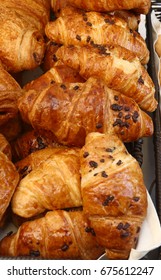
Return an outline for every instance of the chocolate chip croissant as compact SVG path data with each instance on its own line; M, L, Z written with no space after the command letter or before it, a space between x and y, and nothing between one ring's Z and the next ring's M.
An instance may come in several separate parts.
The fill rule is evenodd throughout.
M35 130L45 129L53 133L59 143L66 145L80 146L84 145L86 135L90 132L94 132L95 131L105 133L109 132L117 134L123 141L128 142L133 141L144 136L149 136L153 134L153 122L149 115L142 111L134 100L108 88L103 81L94 78L90 78L84 83L71 83L67 84L57 83L52 84L48 87L39 92L37 88L27 91L18 101L18 107L22 117L25 122L30 123Z
M135 248L138 238L141 226L146 216L147 208L147 197L146 188L144 183L142 171L138 163L127 151L121 140L115 135L110 134L106 135L98 133L89 133L86 139L86 142L80 153L81 165L81 187L84 211L90 221L90 225L94 229L98 243L102 246L106 248L106 254L109 259L127 259L129 255L131 248Z
M105 250L97 244L96 239L94 233L90 227L88 221L84 215L82 211L73 211L69 212L58 210L47 212L47 214L44 217L27 222L23 223L19 228L17 232L13 234L2 239L0 243L0 256L27 256L38 257L48 259L97 259Z
M60 47L56 53L57 58L62 60L64 64L65 64L78 71L80 75L87 79L92 76L103 79L107 86L113 89L117 90L126 95L133 98L139 105L143 109L149 111L154 111L157 106L157 102L154 95L155 93L155 88L152 80L147 71L141 64L137 57L135 56L129 51L124 48L117 46L113 47L113 46L92 45L94 46L70 46L68 47L64 46Z
M11 204L13 212L19 216L27 218L35 216L47 210L62 209L81 206L82 202L80 188L80 175L79 171L80 167L79 162L79 152L77 149L57 148L46 148L45 150L41 150L36 152L32 154L27 158L15 164L20 174L21 180L17 187L15 192L13 196Z
M48 22L45 28L45 32L47 36L50 40L60 44L69 45L79 45L104 44L119 45L131 51L137 55L142 63L145 64L149 61L149 51L146 45L145 41L140 34L135 31L130 30L128 26L126 21L114 15L104 14L93 12L84 12L72 9L71 13L66 15L60 16L54 21Z

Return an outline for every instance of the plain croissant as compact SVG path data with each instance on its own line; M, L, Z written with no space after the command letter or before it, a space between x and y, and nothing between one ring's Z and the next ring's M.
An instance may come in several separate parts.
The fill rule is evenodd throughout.
M153 134L153 123L151 117L141 110L134 100L128 97L110 89L100 80L94 78L90 78L84 83L79 83L61 84L55 83L39 92L37 88L25 92L23 96L18 99L18 107L22 117L25 122L30 123L35 130L46 129L54 134L58 142L64 145L83 146L87 133L95 131L105 133L109 132L116 133L123 141L128 142L133 141L144 136L149 136Z
M90 221L91 227L94 229L98 243L102 246L106 248L106 254L109 259L124 259L128 258L130 250L136 246L141 226L146 216L147 206L147 195L144 183L142 171L138 163L127 151L121 140L115 135L110 134L106 135L98 133L89 133L86 139L86 142L80 153L81 165L81 187L84 211Z
M2 239L0 243L0 256L31 256L43 258L48 259L97 259L105 251L96 242L96 238L93 230L90 228L89 223L82 211L73 211L69 212L58 210L48 212L44 217L27 222L23 223L19 228L17 233L13 234Z
M79 150L60 148L46 148L46 149L38 151L30 155L28 159L25 159L15 165L18 169L21 177L23 177L18 185L14 194L12 200L11 204L13 212L18 215L26 218L35 216L47 210L62 209L81 206L82 202L80 188L80 175L79 171L80 167L79 162ZM28 174L25 176L23 175Z
M78 71L80 75L86 79L92 76L103 79L107 86L113 89L117 90L126 95L133 98L139 105L143 109L149 111L154 111L157 106L157 102L154 95L155 93L155 88L152 80L147 71L141 64L137 57L135 56L129 51L124 48L117 46L113 47L109 46L95 45L91 47L89 46L70 46L68 47L64 46L60 47L56 53L57 58L62 60L64 64Z
M131 51L137 55L142 63L145 64L149 61L149 51L146 45L145 41L140 34L135 31L130 30L128 26L126 21L114 15L104 14L99 13L95 12L84 12L72 9L71 13L66 15L60 16L54 21L48 22L45 28L46 35L50 40L60 44L67 45L83 45L104 44L119 45Z
M138 13L146 14L150 11L151 1L149 0L127 0L129 1L121 0L123 1L117 0L104 0L100 1L90 0L84 1L86 0L51 0L51 6L55 13L56 12L65 7L69 5L82 9L87 10L103 12L119 10L133 10Z

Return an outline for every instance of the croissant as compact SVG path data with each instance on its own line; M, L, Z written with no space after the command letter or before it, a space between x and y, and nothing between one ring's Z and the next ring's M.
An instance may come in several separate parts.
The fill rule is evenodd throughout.
M0 221L2 221L7 209L9 205L13 194L19 181L19 175L14 165L8 157L9 156L5 155L1 150L0 152L0 195Z
M49 259L96 259L105 251L96 242L96 238L92 230L89 226L88 220L87 220L82 211L74 211L69 212L60 210L48 212L44 217L27 222L23 223L19 228L17 232L9 236L3 238L0 243L0 256L31 256Z
M151 1L149 0L131 0L127 1L123 0L122 1L118 0L107 0L97 1L93 0L89 1L75 0L51 0L51 5L52 9L56 12L66 6L69 5L82 9L92 11L97 11L102 12L120 10L133 10L138 13L146 14L149 12L151 4Z
M14 10L18 16L23 17L25 16L25 18L28 23L28 25L32 25L34 26L43 33L44 33L44 29L46 24L49 20L50 16L50 0L38 0L40 1L34 0L24 0L26 1L20 0L0 0L0 5L6 8L7 9Z
M128 97L108 88L102 81L94 78L90 78L84 83L80 83L60 84L56 83L44 89L40 92L37 90L28 90L18 101L18 107L22 117L25 122L30 123L35 130L44 129L53 133L59 143L66 145L80 146L84 145L85 138L88 133L96 131L104 133L111 132L116 133L123 141L128 142L133 141L144 136L149 136L153 134L153 123L151 117L141 110L134 100Z
M20 173L20 177L23 177L17 187L13 196L11 204L13 212L18 215L26 218L34 216L47 210L62 209L81 206L82 202L80 190L80 175L79 171L80 167L79 162L79 150L60 148L46 148L46 149L38 151L30 155L29 159L22 161L16 165ZM26 172L28 174L25 176Z
M109 134L105 135L100 133L89 133L86 139L86 142L80 153L81 169L81 186L84 212L90 221L90 225L95 231L97 242L102 246L106 248L107 259L124 259L128 258L131 248L135 248L138 239L141 226L146 216L147 208L147 197L146 188L144 184L142 171L138 163L127 151L121 140L115 135Z
M72 9L71 13L66 15L60 16L54 21L48 22L45 28L46 35L50 40L55 42L59 44L70 45L83 45L104 44L119 45L131 51L137 55L142 63L145 64L149 61L149 51L144 40L139 33L136 32L129 29L126 21L114 15L97 13L97 12L85 12Z
M8 8L2 5L0 7L0 27L1 31L0 42L0 59L2 63L5 67L7 71L12 72L20 72L24 70L27 70L35 68L41 64L44 55L45 49L45 44L43 35L41 31L39 30L27 20L27 18L24 11L24 15L18 14L16 10Z
M11 146L9 142L7 140L4 135L0 133L0 152L2 152L7 155L7 156L11 161L12 157Z
M113 47L109 46L96 45L92 47L88 46L70 46L68 47L64 46L60 47L56 53L56 57L61 60L67 65L79 71L80 75L87 79L92 76L103 79L107 86L120 92L134 99L139 105L143 109L149 111L154 111L157 106L157 102L154 96L155 92L155 88L152 80L147 71L141 64L139 60L129 51L121 47L117 46Z
M40 150L44 149L48 147L56 147L61 146L52 138L54 138L52 134L51 136L50 133L45 131L36 131L32 129L32 130L26 132L22 134L13 141L9 144L11 144L11 148L14 161L16 162L26 157L30 154L38 150Z

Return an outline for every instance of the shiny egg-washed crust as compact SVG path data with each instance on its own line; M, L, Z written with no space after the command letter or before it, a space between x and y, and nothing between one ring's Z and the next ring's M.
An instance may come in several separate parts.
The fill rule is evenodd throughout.
M84 145L85 138L89 132L115 133L125 142L134 141L144 136L151 136L153 133L153 122L150 116L140 109L136 102L131 98L128 97L108 88L103 81L94 78L90 78L84 83L62 83L55 83L44 89L40 92L36 89L27 91L18 101L18 107L22 117L25 122L30 123L35 130L39 130L44 129L53 133L59 143L66 145L80 146Z
M14 165L8 157L7 155L0 151L0 194L0 221L2 220L9 205L13 194L19 181L19 175Z
M72 9L71 13L66 15L60 16L54 21L48 22L45 28L46 35L51 41L68 46L71 45L79 45L104 44L119 45L131 51L138 56L142 64L146 64L149 60L149 51L145 41L138 32L130 30L128 26L126 21L114 15L104 14L99 13L95 12L84 12Z
M78 207L82 205L82 202L80 188L80 175L79 171L80 167L79 160L79 149L73 149L65 148L47 148L43 150L38 151L32 154L27 158L16 163L16 168L17 167L21 177L21 180L17 187L12 199L11 205L12 207L12 211L19 216L27 218L35 216L45 211L46 210L63 209L67 208Z
M90 259L97 259L105 250L97 244L95 236L90 228L89 223L82 211L76 211L68 212L61 210L50 211L43 217L32 221L26 222L21 225L16 233L6 237L1 240L0 245L0 256L27 256L38 257L46 259Z
M127 151L121 140L115 135L110 134L106 135L98 133L89 133L86 139L86 142L80 153L81 165L81 187L83 203L83 209L90 221L91 225L95 232L98 243L102 246L106 248L107 258L128 258L130 250L136 246L141 226L146 216L147 210L147 197L146 188L144 183L142 171L138 163Z
M93 0L89 1L83 0L51 0L51 5L52 9L56 12L65 7L69 5L86 10L91 11L107 12L111 11L120 10L133 10L138 13L141 14L146 14L150 11L151 1L149 0L121 0L123 1L117 0L101 0L97 1Z
M79 71L79 74L86 79L92 76L103 79L107 86L124 94L134 99L144 111L154 111L157 106L157 102L154 95L155 93L155 88L152 80L147 71L141 64L139 60L133 53L126 49L119 46L99 45L94 45L92 46L64 46L60 47L56 53L56 57L64 62L63 63L76 70Z
M25 158L26 157L30 154L38 150L40 150L44 149L48 147L57 147L61 145L54 140L53 139L53 134L50 133L45 131L36 131L32 129L32 130L26 132L18 136L15 140L10 143L11 145L12 153L14 161L15 162Z

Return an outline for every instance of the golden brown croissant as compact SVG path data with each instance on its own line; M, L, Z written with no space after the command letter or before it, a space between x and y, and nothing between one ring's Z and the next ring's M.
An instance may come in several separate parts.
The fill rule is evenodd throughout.
M38 151L32 154L31 155L28 160L28 165L25 159L18 163L16 165L20 172L20 176L25 175L25 173L29 173L24 177L23 177L17 187L12 199L11 203L13 212L20 216L28 218L39 214L47 210L62 209L81 206L82 202L80 188L80 175L79 171L80 167L79 160L79 152L77 149L57 148L46 148L46 149ZM34 159L34 163L29 162ZM34 165L36 161L38 164Z
M12 157L11 146L9 142L7 140L4 135L0 133L0 152L2 152L7 155L7 156L11 161Z
M104 44L119 45L128 49L137 55L142 63L145 64L149 61L149 51L144 40L138 32L133 31L128 28L127 22L120 18L113 15L97 13L97 12L85 12L76 10L72 10L73 12L69 14L63 16L59 16L55 21L48 22L45 28L45 32L47 36L50 40L55 42L59 44L70 45L83 45Z
M26 157L31 153L48 147L56 147L61 146L54 140L52 139L54 138L49 132L43 131L39 132L39 131L32 130L24 133L18 137L13 141L9 144L11 144L13 158L15 162L22 159Z
M139 25L141 18L140 14L134 13L130 11L124 10L116 10L110 13L112 14L123 19L127 22L128 26L131 30L138 30Z
M31 256L43 258L48 259L97 259L104 251L101 247L97 245L96 240L94 233L90 227L88 221L84 215L82 211L76 211L70 212L58 210L56 211L51 211L46 214L45 217L31 221L23 223L18 229L17 233L8 236L1 240L0 245L0 256Z
M0 0L0 5L8 9L13 10L16 12L18 16L22 16L23 18L25 15L25 18L28 22L29 25L33 25L34 26L43 33L44 33L44 29L46 24L49 20L50 16L50 0L24 0L26 1L20 0Z
M8 157L4 153L0 151L0 221L2 220L9 205L13 194L15 190L19 180L19 175L14 165Z
M17 13L16 10L8 8L2 5L0 7L0 27L1 31L0 42L0 59L2 63L6 68L10 72L19 72L26 69L31 69L35 68L41 64L44 55L45 49L45 45L43 36L42 32L38 30L35 26L30 23L25 16L25 12L23 15Z
M79 71L80 75L87 79L92 76L94 76L105 81L106 85L111 88L117 90L126 95L133 98L140 106L143 109L149 111L154 111L157 106L157 102L154 96L155 92L155 88L152 80L147 71L141 64L137 57L132 53L124 48L117 46L113 47L109 46L95 45L93 47L87 46L70 46L68 47L64 46L60 47L56 53L57 58L62 60L62 62L78 71Z
M151 4L151 1L149 0L127 0L129 1L124 0L120 1L121 0L107 0L97 1L93 0L89 1L81 0L51 0L51 4L52 8L55 12L59 11L59 10L68 5L71 5L75 7L87 10L103 12L109 11L122 10L133 10L138 13L146 14L149 12Z
M81 164L81 184L83 204L84 211L90 221L91 227L94 229L98 243L102 246L106 248L107 257L110 259L115 258L128 258L130 250L136 246L141 226L146 216L147 206L147 198L146 189L144 184L142 171L138 163L127 151L121 140L115 135L110 134L106 135L98 133L92 133L87 136L85 145L82 149L80 154Z
M46 75L42 76L43 77L46 79L49 75L50 81L52 80L58 82L84 82L84 79L79 75L77 71L73 69L62 63L62 61L58 60L55 54L58 49L61 46L53 42L48 42L48 45L47 43L45 54L42 67L45 72L46 72L51 69ZM47 84L43 82L44 81L41 81L45 84ZM26 88L29 89L29 87Z
M105 133L109 132L116 133L123 141L128 142L133 141L144 136L149 136L153 134L153 123L151 117L141 110L134 100L128 97L108 88L103 81L93 78L91 78L84 83L80 83L60 84L56 83L51 86L44 89L40 92L37 90L29 90L20 98L18 106L22 117L24 121L31 124L36 130L45 129L53 133L57 139L58 142L65 145L82 146L88 133L96 131Z

